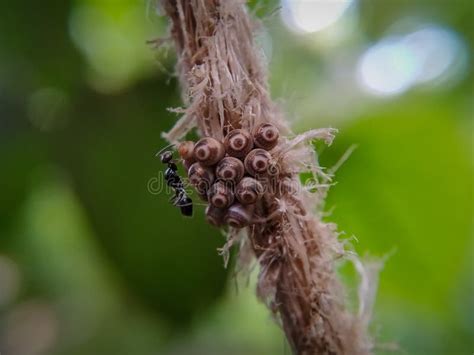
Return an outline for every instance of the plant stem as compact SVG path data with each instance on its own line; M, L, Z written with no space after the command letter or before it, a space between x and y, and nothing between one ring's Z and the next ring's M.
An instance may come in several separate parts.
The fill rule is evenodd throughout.
M182 95L186 108L176 110L183 115L173 128L164 136L171 142L177 142L196 126L201 136L209 136L221 140L231 129L242 128L251 132L260 123L267 122L277 126L283 138L272 151L275 173L267 180L264 198L255 208L255 222L242 233L231 228L225 250L238 240L242 243L241 259L246 260L249 253L256 257L261 268L257 288L258 295L278 318L295 354L369 354L373 346L367 334L368 310L356 316L347 311L344 302L344 292L335 275L335 261L345 256L344 248L337 238L334 225L323 223L317 208L322 204L330 177L324 174L317 164L317 158L308 141L321 138L328 143L332 142L334 130L328 129L312 130L296 137L291 132L286 121L277 106L271 101L267 84L266 70L260 51L255 47L253 37L257 24L251 20L243 1L229 0L161 0L163 9L171 21L171 36L174 41L178 57L177 68L182 87ZM299 173L308 169L313 172L317 193L311 193L299 182Z

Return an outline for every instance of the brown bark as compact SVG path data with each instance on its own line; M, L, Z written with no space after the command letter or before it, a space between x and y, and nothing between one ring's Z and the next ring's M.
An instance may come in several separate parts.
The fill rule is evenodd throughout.
M263 200L256 206L253 224L247 228L241 241L256 257L261 267L257 289L259 296L278 318L295 354L370 354L372 346L370 339L366 334L371 305L361 306L362 311L356 316L345 310L344 293L335 275L335 260L345 256L342 244L338 240L333 225L324 224L317 210L326 194L325 184L330 179L318 166L316 156L308 141L322 138L329 144L333 137L333 130L327 129L312 130L296 137L292 133L277 107L270 99L267 86L266 70L260 52L252 39L257 25L251 20L243 2L234 0L161 0L163 9L171 21L171 35L175 43L178 60L178 73L183 90L184 109L178 109L182 116L173 129L164 136L171 142L177 142L190 130L197 126L200 136L210 136L220 140L233 128L242 128L251 131L260 123L269 122L277 126L283 138L271 152L274 170L266 182L266 190ZM311 193L299 183L299 173L305 170L313 171L317 193ZM230 229L228 247L241 235L240 231ZM362 295L359 302L364 303Z

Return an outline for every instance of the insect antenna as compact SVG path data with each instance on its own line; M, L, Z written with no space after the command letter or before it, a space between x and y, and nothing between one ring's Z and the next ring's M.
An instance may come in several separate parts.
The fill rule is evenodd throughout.
M155 156L158 157L165 151L170 148L175 146L175 144L171 143L173 144L170 144L166 146L156 153Z
M198 206L207 207L208 205L207 203L195 202L191 203L196 206Z

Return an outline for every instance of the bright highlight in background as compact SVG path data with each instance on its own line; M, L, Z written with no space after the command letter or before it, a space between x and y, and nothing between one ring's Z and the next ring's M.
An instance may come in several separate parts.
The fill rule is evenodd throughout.
M282 10L281 12L284 23L292 30L302 33L311 33L319 31L335 23L343 14L352 2L352 0L282 0Z
M399 94L418 84L435 84L455 77L466 68L467 49L465 44L454 31L438 26L430 25L404 36L390 37L386 38L372 46L361 56L357 68L357 78L360 85L363 89L373 94L382 96Z
M417 83L423 83L444 78L444 74L454 74L466 64L466 57L467 53L465 45L456 33L448 29L436 26L428 26L412 33L404 37L403 42L410 50L413 56L417 57L421 67L416 79Z
M400 93L409 88L413 83L419 72L419 64L412 55L410 48L405 45L397 38L388 38L368 49L363 55L359 63L358 70L358 77L364 88L375 94L386 95L392 95Z

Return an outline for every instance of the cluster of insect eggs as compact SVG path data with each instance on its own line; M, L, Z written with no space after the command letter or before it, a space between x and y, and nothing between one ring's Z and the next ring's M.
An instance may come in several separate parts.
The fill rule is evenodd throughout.
M211 137L202 138L198 142L186 141L181 143L178 147L178 151L187 170L189 182L193 185L200 196L209 203L206 209L206 217L208 222L215 226L229 225L236 228L242 228L251 223L254 207L263 194L263 185L257 178L266 174L271 163L271 155L268 151L276 146L279 138L278 129L272 124L265 123L258 126L252 134L243 129L234 129L227 134L223 142Z

